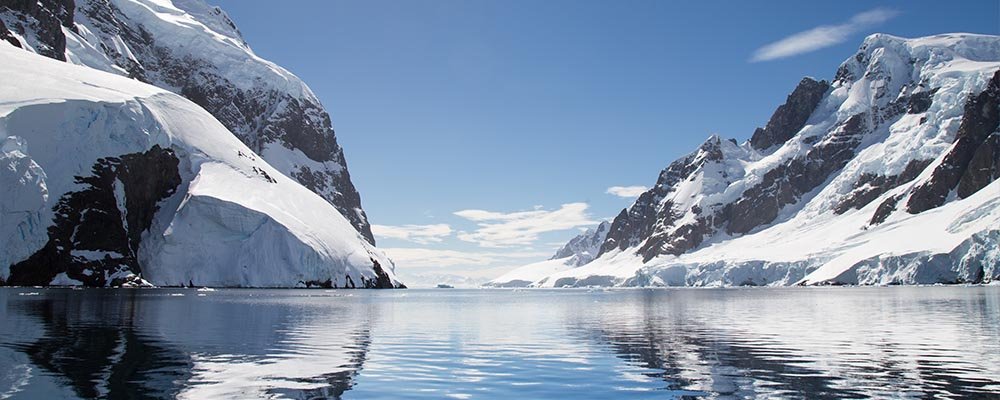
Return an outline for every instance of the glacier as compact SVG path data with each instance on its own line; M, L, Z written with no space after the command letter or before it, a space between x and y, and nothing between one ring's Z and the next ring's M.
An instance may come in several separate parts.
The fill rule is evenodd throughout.
M5 189L0 208L0 283L19 285L82 283L91 286L126 286L130 285L256 287L402 287L395 277L393 263L328 201L273 167L201 106L172 92L122 76L47 58L10 46L0 45L0 138L0 183Z

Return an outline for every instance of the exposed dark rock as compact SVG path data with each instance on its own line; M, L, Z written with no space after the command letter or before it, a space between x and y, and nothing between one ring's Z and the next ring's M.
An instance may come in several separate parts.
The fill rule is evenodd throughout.
M663 199L680 183L694 178L694 174L707 165L725 161L722 149L723 141L713 135L697 151L673 163L661 173L656 185L637 199L633 206L619 214L612 223L606 241L601 247L601 255L616 248L623 249L640 245L639 252L647 261L661 254L669 254L678 255L701 245L706 237L714 233L717 226L719 205L713 205L709 211L695 205L690 211L697 216L696 221L677 226L677 221L684 217L688 210L675 210L674 201ZM724 172L719 176L724 179L728 176Z
M977 168L970 169L970 165L982 146L991 147L986 139L1000 127L1000 71L997 71L983 92L970 98L965 105L963 119L956 135L956 140L949 152L935 169L930 179L916 188L907 203L907 211L914 214L938 207L944 204L949 194L959 185L960 181L965 180L966 184L959 195L962 199L973 193L993 180L990 164L997 165L988 161L990 149L982 150L984 159L978 160Z
M332 279L328 279L325 281L299 281L303 284L308 288L318 288L331 289L337 286L333 284Z
M705 163L721 161L724 156L721 149L721 141L717 136L713 136L700 146L698 150L674 162L661 172L654 187L640 195L632 206L624 210L613 220L605 241L600 250L600 255L615 249L621 250L638 245L653 235L656 225L669 226L676 218L672 211L672 203L668 201L661 205L663 198L679 183L688 179Z
M700 246L706 236L714 232L712 223L709 218L698 218L695 223L681 225L669 233L659 234L655 234L645 241L639 249L639 254L643 255L644 261L648 261L661 254L680 255L687 251Z
M985 273L984 269L982 265L977 265L973 274L973 279L968 283L976 284L980 284L984 283L985 277Z
M614 220L604 243L601 247L600 255L615 249L623 250L637 245L647 238L652 232L654 225L657 221L657 213L658 195L662 196L658 191L663 189L658 186L642 194L630 208L622 210Z
M373 269L376 275L375 280L370 280L363 278L364 288L375 288L386 289L399 288L401 289L406 288L405 285L399 284L400 285L395 285L390 277L383 269L379 262L373 258L371 258L373 265Z
M171 195L181 183L178 167L179 161L172 150L156 146L145 152L98 159L92 167L92 175L85 177L75 176L76 183L83 186L81 190L63 194L54 209L55 218L48 230L49 239L45 246L25 260L11 266L8 285L48 285L57 274L64 273L70 278L81 282L86 286L116 286L126 283L123 275L142 273L137 257L142 232L148 229L157 210L159 201ZM119 280L112 280L112 275L119 273Z
M5 25L1 19L0 21L0 40L6 41L12 45L18 48L23 48L20 42L10 32Z
M755 148L760 150L767 149L773 146L783 144L803 128L808 119L819 104L826 92L830 86L826 81L816 81L807 77L802 79L795 89L787 98L785 103L778 107L764 128L757 128L750 140L751 145Z
M886 199L878 206L869 223L869 225L875 225L880 224L886 220L896 209L898 203L902 198L898 196L890 197Z
M883 194L892 189L915 179L933 160L911 160L900 174L888 176L868 173L862 174L854 185L855 189L843 199L834 210L836 214L842 214L851 209L860 209L870 203Z
M1000 133L993 133L981 144L970 162L957 187L957 193L959 197L964 198L968 197L977 192L994 181L1000 178Z
M810 192L827 180L832 173L842 168L855 155L854 151L859 144L863 135L868 129L867 112L850 117L843 125L814 147L802 157L793 159L765 173L761 182L743 193L740 199L726 206L722 218L728 221L726 231L731 234L745 234L758 227L773 222L783 207L796 202L806 193Z
M934 89L912 94L909 98L908 110L906 111L910 114L917 114L925 112L929 109L932 104L933 99L933 95L937 92L937 88Z
M601 247L600 254L606 253L614 249L623 249L629 247L629 240L633 235L634 228L630 216L630 208L634 208L635 204L632 207L621 210L619 214L612 220L612 226L610 229L605 241ZM639 203L637 198L636 204Z
M270 183L275 184L278 182L273 178L262 168L257 168L256 166L252 166L252 171L253 171L260 176L266 181Z
M18 22L19 26L9 26L5 27L0 24L0 39L4 39L18 47L23 47L8 33L8 29L14 30L23 35L30 31L36 36L38 43L35 50L40 54L65 62L66 38L62 30L63 27L74 29L73 19L75 4L73 0L3 0L0 4L0 12L12 15Z

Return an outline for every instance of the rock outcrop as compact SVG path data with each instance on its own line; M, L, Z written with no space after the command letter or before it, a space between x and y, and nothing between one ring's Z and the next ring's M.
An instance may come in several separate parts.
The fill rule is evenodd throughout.
M149 228L160 201L172 195L181 182L178 167L179 161L173 151L155 146L146 152L98 159L93 166L90 176L75 176L75 183L83 188L62 195L55 207L55 221L48 229L48 241L45 246L25 260L11 266L8 284L23 286L47 285L60 274L64 274L64 282L76 281L86 286L120 286L140 276L142 271L138 259L141 237Z
M997 162L996 143L996 136L1000 127L1000 71L997 71L981 93L969 99L965 106L962 122L958 130L954 144L942 161L934 170L930 179L915 188L907 204L907 211L915 214L943 205L952 191L957 189L957 195L961 198L966 198L996 179Z
M750 139L750 143L755 149L765 150L777 145L783 144L800 131L821 101L830 86L827 81L817 81L808 77L804 77L783 104L777 108L764 128L757 128Z

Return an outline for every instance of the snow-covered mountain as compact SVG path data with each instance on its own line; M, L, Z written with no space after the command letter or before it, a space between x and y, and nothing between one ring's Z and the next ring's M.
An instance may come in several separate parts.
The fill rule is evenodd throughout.
M305 286L340 287L399 287L392 262L376 247L326 112L306 86L291 73L254 55L224 13L197 0L45 0L34 2L4 2L0 10L0 143L0 284L25 285L66 284L113 286L133 284L276 287Z
M611 226L611 222L603 221L596 227L588 229L583 233L571 239L567 244L562 247L548 260L522 266L481 285L487 287L526 287L541 280L550 275L575 268L589 263L594 260L599 253L602 245L605 241Z
M282 173L318 194L337 208L370 243L375 243L357 191L351 181L342 149L337 142L329 116L316 97L302 81L283 68L255 55L235 25L220 8L207 5L201 0L43 0L3 2L0 6L0 40L45 56L133 78L184 96L209 112L256 153Z
M615 218L597 259L582 267L560 270L533 280L533 286L683 286L827 284L899 284L1000 281L1000 131L1000 37L970 34L949 34L913 39L878 34L867 37L859 50L842 64L830 82L804 77L767 123L742 144L712 136L694 152L676 161L661 172L655 185Z

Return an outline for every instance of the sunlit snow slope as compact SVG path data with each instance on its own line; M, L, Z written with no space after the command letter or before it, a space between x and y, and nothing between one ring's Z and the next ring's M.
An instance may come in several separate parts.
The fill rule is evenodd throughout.
M714 286L745 285L982 283L1000 280L1000 139L1000 37L970 34L947 34L910 40L877 33L867 38L859 50L842 64L831 82L804 78L776 111L764 128L758 128L745 144L712 136L698 150L663 169L654 187L616 217L595 262L537 277L531 286Z
M144 284L249 287L396 287L392 263L325 199L286 176L255 153L202 107L174 93L124 77L51 59L10 46L0 45L0 184L4 191L0 202L0 283L16 285L77 284L96 286Z
M482 285L486 287L526 287L547 276L584 265L595 259L605 239L611 224L603 220L597 227L589 229L572 239L560 249L548 260L522 266L511 271Z

